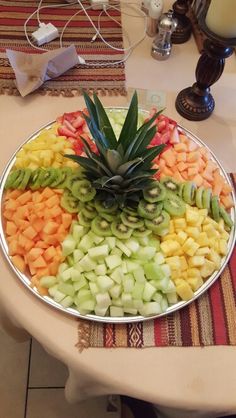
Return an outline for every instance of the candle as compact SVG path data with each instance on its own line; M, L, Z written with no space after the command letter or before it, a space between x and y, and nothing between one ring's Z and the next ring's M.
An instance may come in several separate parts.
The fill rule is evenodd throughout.
M226 38L232 38L236 37L236 0L211 0L211 1L206 17L206 24L211 31L220 36Z

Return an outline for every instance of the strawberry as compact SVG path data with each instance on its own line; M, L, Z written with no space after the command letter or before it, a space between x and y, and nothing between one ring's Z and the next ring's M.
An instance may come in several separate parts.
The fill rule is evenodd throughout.
M73 132L63 125L61 126L59 126L58 129L58 133L60 136L64 136L68 137L77 138L75 134Z
M77 129L81 127L85 124L85 122L84 117L83 119L81 115L80 115L76 117L72 123L73 127L76 129Z

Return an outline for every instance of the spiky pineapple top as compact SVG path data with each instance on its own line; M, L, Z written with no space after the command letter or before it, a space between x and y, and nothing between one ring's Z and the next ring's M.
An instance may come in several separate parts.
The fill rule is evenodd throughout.
M107 208L116 201L121 208L127 205L136 206L142 196L142 190L150 185L157 170L152 168L152 163L155 158L163 149L164 145L147 148L156 133L156 127L152 125L160 112L156 113L151 119L146 122L138 129L138 104L137 93L135 92L132 98L121 132L118 139L116 137L109 119L103 106L95 93L93 96L94 101L84 92L84 97L89 116L83 114L100 155L95 154L91 149L87 141L81 136L87 157L71 155L66 156L72 159L84 168L85 175L91 182L96 191L96 195L97 199L105 201Z

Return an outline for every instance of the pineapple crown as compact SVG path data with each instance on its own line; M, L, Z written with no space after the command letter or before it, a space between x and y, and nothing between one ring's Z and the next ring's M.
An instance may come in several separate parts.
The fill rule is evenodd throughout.
M161 111L156 113L138 129L138 102L137 93L135 92L131 100L129 107L119 138L116 138L114 131L106 112L102 104L96 94L93 95L93 101L85 92L84 95L85 102L89 115L83 114L93 139L98 149L99 155L95 154L91 149L87 141L81 136L86 156L65 155L79 164L84 170L85 175L91 182L96 191L96 199L106 201L107 208L116 201L121 208L126 204L133 206L138 203L142 195L142 190L151 184L153 177L157 170L152 168L152 162L163 149L165 145L162 144L148 148L148 146L155 135L156 131L156 126L151 126Z

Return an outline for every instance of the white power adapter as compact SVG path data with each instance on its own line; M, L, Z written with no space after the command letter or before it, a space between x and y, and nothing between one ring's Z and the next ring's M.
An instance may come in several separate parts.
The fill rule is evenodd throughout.
M102 10L104 6L108 6L109 4L109 0L90 0L90 3L93 10Z
M32 35L31 35L34 42L36 42L37 45L40 46L46 43L50 42L58 37L59 37L58 29L51 23L46 23L48 24L42 23L41 22L39 29L32 33Z

